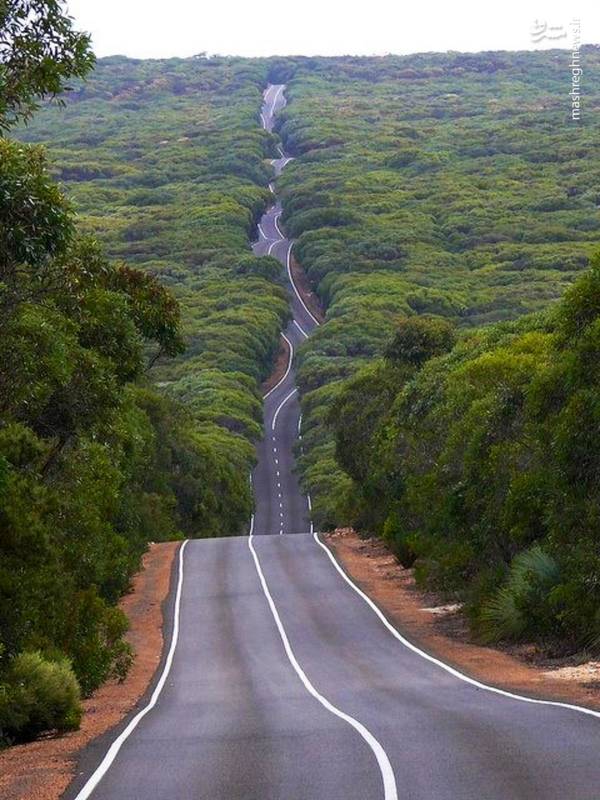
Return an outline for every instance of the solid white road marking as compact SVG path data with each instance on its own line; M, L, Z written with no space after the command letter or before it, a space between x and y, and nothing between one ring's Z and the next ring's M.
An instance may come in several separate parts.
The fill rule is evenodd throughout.
M308 693L313 697L330 713L346 722L357 731L371 749L377 761L383 782L384 794L384 800L398 800L397 788L394 773L387 754L380 743L366 727L356 719L338 708L317 691L301 667L293 651L262 570L261 564L253 544L253 537L249 536L248 540L249 548L253 558L261 586L274 619L287 656L292 666Z
M288 400L297 392L297 388L294 388L281 402L277 408L273 417L272 424L272 430L275 430L277 419L281 410Z
M279 221L282 215L281 212L274 217L274 224L277 231L281 237L282 241L285 237L279 225Z
M313 538L326 553L335 568L350 587L367 603L390 633L407 648L424 659L434 664L455 677L477 688L515 700L531 704L552 706L575 711L588 715L600 718L600 711L558 701L544 700L519 695L481 682L472 678L422 650L405 638L388 620L378 607L351 579L340 566L330 550L319 538L318 532L313 532Z
M283 376L273 388L263 395L263 399L267 398L283 383L289 374L291 368L294 355L294 350L292 342L288 339L284 333L281 333L281 335L288 345L289 349L289 355L287 367L285 372Z
M293 278L291 270L291 252L293 244L294 243L290 242L287 253L286 262L287 271L290 282L298 299L305 310L317 326L320 326L319 322L309 309L307 306L298 290Z
M187 543L186 539L179 549L178 570L178 578L173 616L173 629L170 646L162 673L147 705L133 717L126 727L110 746L102 761L77 795L75 800L86 800L95 789L114 761L123 744L132 733L144 716L150 712L155 706L161 693L171 669L179 635L180 621L180 611L184 569L183 564L183 556Z
M293 322L299 330L304 337L304 338L308 338L308 334L306 332L294 318Z

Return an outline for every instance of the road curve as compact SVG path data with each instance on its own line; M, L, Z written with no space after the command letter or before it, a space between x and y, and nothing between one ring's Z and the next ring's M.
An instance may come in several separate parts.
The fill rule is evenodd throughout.
M597 800L600 796L600 714L511 696L469 680L406 642L345 576L316 535L311 535L308 503L297 485L292 450L298 426L298 409L292 365L283 382L265 397L265 432L254 477L257 506L250 537L189 541L179 558L177 587L171 609L170 645L152 693L118 731L90 747L80 765L81 774L65 797L111 800L457 800ZM270 252L285 261L290 245L277 226L279 207L276 203L263 218L255 253ZM282 86L270 86L265 93L262 122L268 130L284 101ZM290 285L293 318L308 334L315 324ZM295 347L304 337L294 322L285 333ZM279 170L287 163L284 154L274 165Z
M263 216L258 227L259 237L252 249L256 255L273 255L282 263L292 311L292 321L284 333L291 353L289 368L283 380L264 397L264 437L257 447L257 465L253 473L253 479L256 507L254 522L254 535L292 534L312 532L310 517L310 499L302 495L295 470L294 446L298 438L300 411L296 390L293 353L318 323L304 303L294 284L290 269L291 241L286 238L280 223L282 208L274 195L274 203ZM272 131L275 116L285 104L284 85L272 85L266 90L261 118L265 130ZM291 160L280 150L280 157L271 162L277 176Z

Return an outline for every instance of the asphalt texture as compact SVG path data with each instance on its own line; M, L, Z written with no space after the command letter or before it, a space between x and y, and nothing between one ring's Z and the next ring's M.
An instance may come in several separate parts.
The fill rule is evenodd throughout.
M259 460L253 478L257 506L250 536L189 541L181 558L180 603L175 600L173 615L178 631L170 670L156 704L107 757L108 739L94 745L82 762L82 773L66 796L99 800L414 800L598 800L600 796L600 718L577 710L512 698L469 683L401 643L341 573L311 530L309 501L301 492L293 465L300 424L293 365L286 377L265 399L265 437L258 447ZM277 222L282 209L276 201L263 218L255 253L272 253L287 267L289 243ZM293 321L285 333L295 348L317 324L289 284ZM274 117L285 102L283 86L270 86L265 93L263 123L270 131ZM278 173L289 161L284 155L274 163ZM97 764L104 765L104 774L98 780Z

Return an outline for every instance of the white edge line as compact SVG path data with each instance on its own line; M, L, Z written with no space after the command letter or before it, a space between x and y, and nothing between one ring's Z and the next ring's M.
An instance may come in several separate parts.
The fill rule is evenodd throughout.
M285 650L287 656L292 666L308 693L318 701L330 713L346 722L357 731L371 749L377 761L383 782L384 794L384 800L397 800L398 796L394 773L387 754L379 742L364 725L335 706L316 690L299 664L292 649L263 573L259 559L253 544L253 539L251 535L248 539L248 545L254 561L258 576Z
M283 407L292 396L297 393L297 388L294 388L281 402L277 408L275 412L273 417L271 429L275 431L275 428L278 416ZM277 459L275 459L275 463L279 463Z
M155 706L161 693L170 672L179 636L179 622L184 569L183 562L183 554L188 542L185 540L179 549L179 556L178 579L173 617L173 629L169 651L161 675L148 703L129 723L126 727L110 746L102 761L77 795L75 800L85 800L91 795L114 761L125 740L130 736L144 716L150 712Z
M526 697L481 682L461 672L435 657L422 650L407 639L390 623L383 613L373 601L355 584L341 567L328 547L319 539L318 532L314 532L313 537L319 546L324 550L336 569L350 587L367 603L390 633L407 648L416 654L439 667L455 677L475 687L512 699L532 704L552 706L575 711L598 718L600 718L600 712L581 706L555 701Z
M294 318L293 322L305 338L309 338L308 334L306 332Z
M294 350L292 342L288 339L286 335L282 332L281 334L282 338L286 341L289 347L289 355L288 364L285 372L282 378L278 381L276 385L270 389L267 393L263 395L263 400L269 397L285 380L288 376L291 369L292 364L294 355Z
M281 212L274 217L274 224L282 240L285 239L285 236L281 229L279 225L279 219L281 218L282 214Z
M295 293L305 310L318 327L319 326L319 322L309 309L300 294L293 279L291 271L291 252L293 244L294 243L290 242L287 253L286 264L289 279ZM279 231L279 227L276 220L276 225Z

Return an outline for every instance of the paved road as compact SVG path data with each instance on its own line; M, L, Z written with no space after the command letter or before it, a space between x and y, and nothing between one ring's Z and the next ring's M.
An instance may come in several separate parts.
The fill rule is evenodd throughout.
M256 503L254 530L255 535L285 534L313 532L310 521L310 499L302 496L295 471L294 448L298 439L300 412L295 386L295 368L291 363L289 372L276 388L265 397L264 412L265 437L257 447L258 463L253 475ZM290 271L291 242L285 236L280 226L281 205L276 200L262 217L259 227L259 238L253 249L257 255L271 255L279 259L284 267L293 320L284 333L292 352L305 340L317 323L294 286ZM267 130L272 130L274 116L285 104L283 86L271 85L265 94L265 101L261 116ZM272 162L277 176L291 160L282 153L281 157Z
M266 435L254 477L257 505L252 536L188 542L179 557L178 588L174 600L171 648L150 702L132 719L106 755L106 739L90 748L81 766L84 773L66 796L99 800L389 800L596 800L600 797L600 718L551 703L533 703L482 687L411 648L347 580L316 536L310 535L308 507L295 479L291 449L299 421L291 370L287 377L265 400ZM254 249L285 259L289 243L276 232L276 205L260 224L264 234ZM284 99L281 87L269 87L263 112L267 128ZM294 317L307 333L315 325L291 290ZM293 323L285 334L295 345L304 337Z

